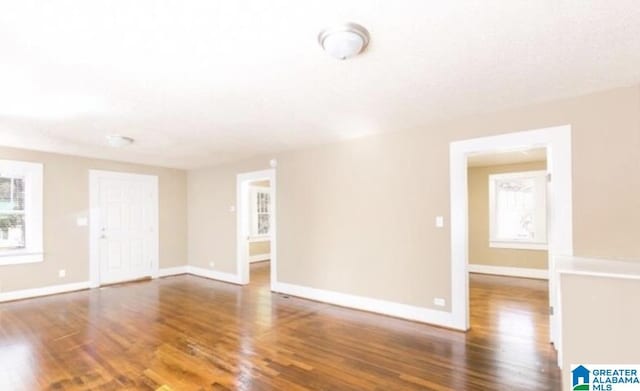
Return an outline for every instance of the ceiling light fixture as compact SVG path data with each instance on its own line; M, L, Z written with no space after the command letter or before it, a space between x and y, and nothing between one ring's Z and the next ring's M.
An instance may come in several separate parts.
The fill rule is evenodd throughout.
M107 135L106 137L108 144L112 147L119 148L127 146L133 143L134 139L127 137L119 135L114 134L112 135Z
M364 27L354 23L347 23L342 25L322 31L318 36L318 40L321 46L328 54L337 59L344 60L354 56L362 52L368 45L370 37L368 32Z

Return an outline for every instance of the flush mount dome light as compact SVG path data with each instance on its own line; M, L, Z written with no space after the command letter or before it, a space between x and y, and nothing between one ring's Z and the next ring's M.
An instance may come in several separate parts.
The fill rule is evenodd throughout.
M109 145L109 146L117 148L127 146L133 143L135 141L131 138L115 134L113 135L107 135L106 138Z
M328 54L337 59L344 60L354 56L360 53L365 49L369 42L369 33L364 27L354 23L347 23L342 25L322 31L318 36L318 40L321 46Z

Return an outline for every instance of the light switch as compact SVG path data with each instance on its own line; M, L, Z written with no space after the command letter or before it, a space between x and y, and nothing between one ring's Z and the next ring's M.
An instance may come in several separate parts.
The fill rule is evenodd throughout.
M87 226L88 224L88 218L86 217L78 217L76 220L77 227L78 226Z
M444 226L444 220L443 216L437 216L435 220L435 226L439 228L445 227Z
M236 209L234 205L232 205L231 207L230 205L229 211L233 213L233 211L234 213Z

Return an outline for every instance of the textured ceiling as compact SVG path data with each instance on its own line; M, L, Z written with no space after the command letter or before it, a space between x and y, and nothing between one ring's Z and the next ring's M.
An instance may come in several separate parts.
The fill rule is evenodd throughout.
M640 4L637 0L507 1L302 1L298 0L244 1L121 0L29 1L0 0L0 144L34 149L190 169L256 155L386 131L418 129L434 121L575 95L640 82ZM363 55L342 63L328 56L318 46L316 38L320 30L345 20L360 23L371 32L371 44ZM136 144L119 150L106 147L104 135L114 132L135 138Z

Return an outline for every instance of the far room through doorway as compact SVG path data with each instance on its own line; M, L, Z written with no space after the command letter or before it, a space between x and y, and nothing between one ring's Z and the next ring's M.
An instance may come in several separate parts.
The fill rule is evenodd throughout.
M259 283L271 288L276 280L276 194L275 169L271 169L240 174L237 177L237 248L238 270L241 284Z

